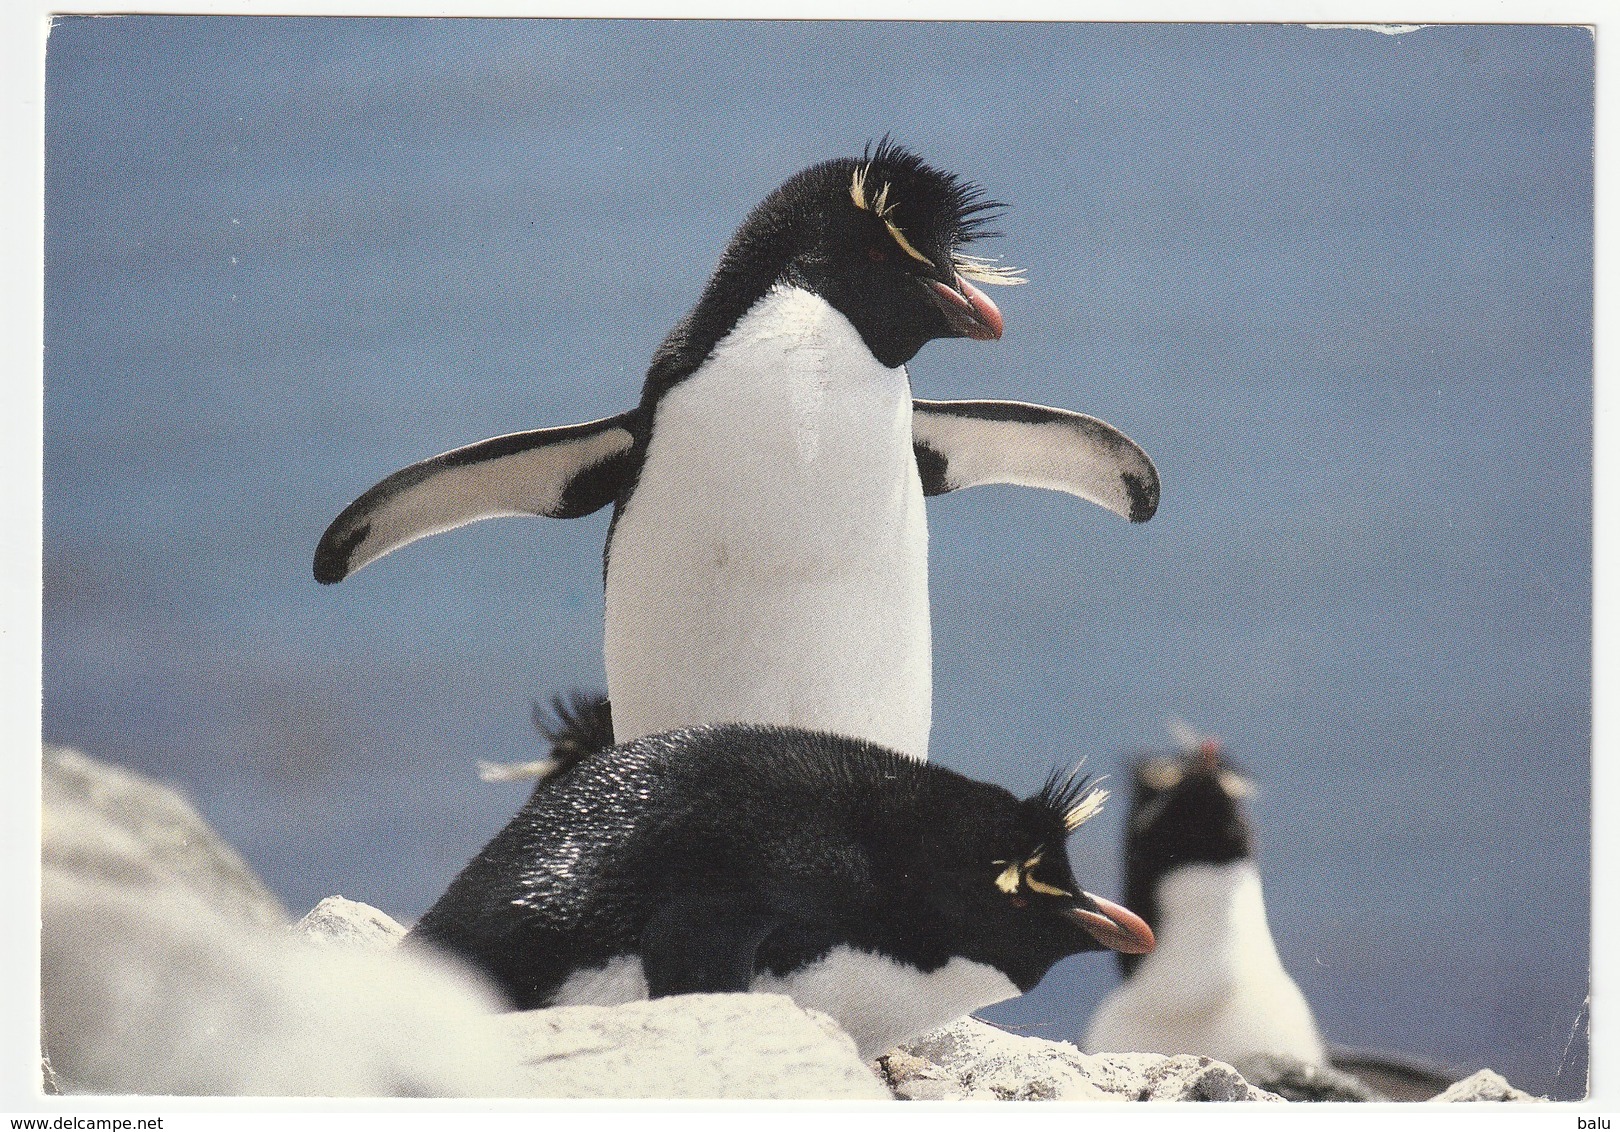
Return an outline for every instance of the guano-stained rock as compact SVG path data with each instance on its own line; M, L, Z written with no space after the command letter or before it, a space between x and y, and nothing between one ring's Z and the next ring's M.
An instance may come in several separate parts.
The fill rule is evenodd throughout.
M913 1100L1201 1101L1245 1101L1282 1102L1282 1098L1251 1085L1232 1067L1205 1057L1146 1054L1085 1054L1069 1043L1018 1036L968 1017L902 1046L879 1060L885 1076L898 1098Z
M1454 1084L1426 1103L1528 1102L1545 1102L1546 1098L1538 1097L1516 1088L1500 1075L1488 1069L1483 1069Z
M385 913L369 905L339 896L331 896L323 899L290 929L293 934L318 947L333 947L375 952L391 950L405 937L407 929Z

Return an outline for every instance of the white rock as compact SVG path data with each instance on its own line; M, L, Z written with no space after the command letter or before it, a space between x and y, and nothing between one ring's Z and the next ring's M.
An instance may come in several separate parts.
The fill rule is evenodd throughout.
M286 934L218 915L209 906L178 887L147 886L134 893L52 868L44 876L42 951L42 1012L45 1048L66 1092L184 1095L459 1096L511 1095L520 1089L515 1053L492 1024L498 1001L471 979L422 957L315 947Z
M217 914L267 926L287 923L286 910L231 846L222 840L178 791L127 770L96 761L68 748L44 747L42 761L43 867L60 868L80 877L98 876L107 883L124 887L178 884L208 902Z
M1514 1087L1500 1075L1488 1069L1483 1069L1466 1078L1453 1084L1443 1092L1426 1103L1480 1102L1544 1102L1546 1098L1535 1096Z
M527 1075L523 1095L552 1098L890 1100L888 1091L856 1053L854 1041L825 1016L801 1009L785 996L758 994L674 996L611 1007L572 1006L510 1014L501 1028L522 1054Z
M74 752L49 748L44 755L41 959L42 1041L56 1087L65 1092L195 1095L493 1095L516 1091L515 1053L494 1029L498 998L469 976L432 958L317 947L287 932L285 911L242 860L175 791ZM365 909L373 933L386 930L379 913Z
M896 1096L911 1100L1050 1100L1073 1101L1229 1100L1281 1102L1281 1098L1250 1085L1232 1067L1205 1057L1146 1054L1085 1054L1072 1044L1014 1035L974 1019L962 1019L894 1050L879 1061Z
M1249 1101L1285 1103L1284 1098L1249 1083L1231 1065L1206 1057L1191 1055L1132 1054L1092 1054L1102 1073L1093 1077L1094 1083L1124 1099L1150 1101Z
M386 951L396 946L407 933L405 928L385 913L369 905L339 896L332 896L323 899L289 930L314 946L349 948L364 951Z

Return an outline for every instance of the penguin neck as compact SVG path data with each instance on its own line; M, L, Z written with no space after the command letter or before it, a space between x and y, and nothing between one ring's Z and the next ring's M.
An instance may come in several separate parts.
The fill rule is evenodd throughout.
M1161 878L1157 892L1158 920L1155 930L1160 942L1155 952L1144 960L1142 967L1157 959L1156 967L1202 966L1218 968L1226 978L1259 977L1282 968L1269 928L1259 873L1251 857L1222 864L1194 864L1175 869Z
M617 741L680 727L719 722L765 723L837 732L925 758L931 705L925 513L911 432L911 394L905 369L879 364L848 320L822 298L795 286L773 286L718 344L699 368L658 399L636 485L615 516L607 554L605 659Z
M728 337L783 277L789 255L787 233L771 225L744 224L749 236L727 250L695 307L675 326L654 353L643 390L642 411L650 415L667 392L702 367L718 345Z

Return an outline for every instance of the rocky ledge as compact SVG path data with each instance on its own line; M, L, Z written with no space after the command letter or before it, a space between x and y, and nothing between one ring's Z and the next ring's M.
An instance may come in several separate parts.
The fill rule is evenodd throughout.
M1282 1097L1249 1084L1233 1067L1206 1057L1141 1054L1084 1054L1071 1044L1010 1034L975 1018L964 1018L890 1052L878 1061L887 1083L898 1099L920 1101L992 1100L1014 1101L1037 1100L1097 1102L1154 1101L1246 1101L1285 1104Z
M496 1097L652 1099L833 1099L869 1102L975 1100L1288 1102L1227 1065L1202 1057L1082 1053L1071 1044L1017 1036L975 1019L963 1019L866 1064L833 1020L776 995L692 995L610 1007L580 1006L506 1014L477 977L440 959L396 947L405 930L384 912L341 897L329 897L295 924L232 849L172 790L67 750L46 749L44 763L42 998L44 1091L82 1094ZM1438 1102L1535 1100L1484 1070L1433 1098Z

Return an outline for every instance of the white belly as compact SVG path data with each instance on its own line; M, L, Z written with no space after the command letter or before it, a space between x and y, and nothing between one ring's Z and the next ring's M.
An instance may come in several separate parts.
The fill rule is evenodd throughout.
M869 1061L909 1039L928 1032L980 1008L1019 995L1016 985L995 968L959 957L927 974L879 955L839 945L820 960L785 977L758 974L750 984L750 993L785 994L802 1007L827 1013L855 1040L861 1056ZM547 1005L615 1005L648 998L648 986L639 956L620 956L601 967L574 973Z
M840 945L819 961L787 976L757 975L750 986L751 992L786 994L800 1006L829 1014L856 1042L861 1058L871 1060L906 1041L958 1019L979 1008L1017 996L1019 990L1006 975L993 967L956 956L938 970L926 973L882 956Z
M931 689L926 522L911 433L911 394L904 369L877 364L846 319L818 297L787 287L770 292L718 347L705 367L662 398L636 489L613 530L607 575L605 657L616 741L708 722L748 722L798 726L865 738L921 759L926 757Z
M559 988L546 1005L553 1007L577 1005L616 1005L648 998L649 989L640 957L626 955L614 958L602 967L576 971Z
M1260 1053L1282 1053L1317 1065L1324 1062L1325 1049L1306 999L1282 965L1267 925L1259 876L1250 860L1224 865L1193 865L1171 872L1160 887L1158 945L1100 1005L1087 1030L1085 1045L1090 1052L1141 1052L1202 1055L1229 1062Z

